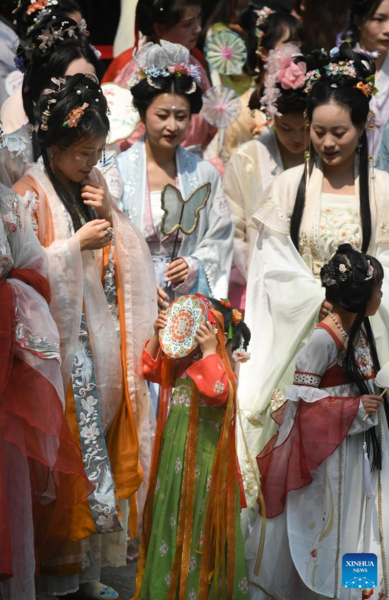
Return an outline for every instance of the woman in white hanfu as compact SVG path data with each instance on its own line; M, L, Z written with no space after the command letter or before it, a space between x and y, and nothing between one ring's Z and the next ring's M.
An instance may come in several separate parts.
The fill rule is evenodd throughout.
M122 209L143 234L149 246L156 267L160 308L169 305L169 298L164 289L166 282L172 285L176 295L199 292L205 295L219 298L227 296L233 246L234 223L224 195L219 174L209 162L198 158L180 145L185 135L192 115L198 113L202 106L202 93L199 76L196 67L189 63L189 51L182 46L161 40L161 45L149 43L142 47L135 57L138 66L131 89L136 107L146 128L146 133L143 139L117 157L118 180L124 185L118 194ZM164 212L161 205L162 191L166 183L177 187L185 201L201 187L206 191L205 185L210 185L210 194L205 207L200 209L197 228L188 235L178 232L165 236L161 229ZM114 179L109 170L106 175L109 187ZM177 200L178 222L182 204ZM170 262L174 251L178 260ZM184 210L191 211L190 202Z
M364 82L374 71L373 60L367 56L353 52L346 43L326 58L322 53L309 59L317 69L308 74L306 85L308 93L307 113L312 141L309 171L300 166L279 175L262 198L262 202L252 220L259 231L250 262L245 320L254 333L251 348L252 360L240 368L239 398L244 435L239 437L239 457L251 516L255 517L258 481L254 460L276 430L270 413L282 404L293 379L295 355L306 343L319 317L324 318L328 309L319 280L320 268L332 255L340 243L348 242L380 259L385 269L389 266L389 220L387 194L389 187L388 175L380 171L369 171L369 165L365 127L372 89L371 82ZM387 362L389 355L389 290L384 290L383 304L372 322L381 361Z
M259 199L277 174L303 163L304 159L304 151L309 140L306 130L303 113L306 107L305 80L306 65L303 55L297 46L289 43L270 51L267 66L268 77L264 87L256 89L250 97L249 106L251 110L265 109L268 119L274 119L274 127L267 133L240 146L232 156L227 165L223 180L224 191L235 220L235 228L233 266L229 297L234 306L244 309L244 305L250 250L255 242L255 230L248 224L257 207ZM293 62L297 54L299 58L299 64ZM276 94L270 92L277 90Z
M373 380L379 368L379 363L369 318L377 312L382 296L383 267L375 258L361 253L348 244L342 244L332 260L321 268L321 280L333 309L316 328L308 343L297 356L293 385L287 393L288 401L273 415L281 428L257 458L267 519L258 516L246 548L252 600L264 600L270 597L279 600L323 600L329 598L345 600L382 600L388 597L387 555L389 550L389 514L385 498L389 490L389 401L375 394ZM346 580L342 575L342 558L347 553L371 553L377 556L378 581L375 590L372 576L360 574Z

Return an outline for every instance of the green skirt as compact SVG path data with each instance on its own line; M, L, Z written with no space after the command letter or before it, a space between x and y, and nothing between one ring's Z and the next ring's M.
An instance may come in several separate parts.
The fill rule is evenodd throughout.
M140 596L141 600L163 600L167 598L175 554L181 492L186 441L188 429L191 394L191 380L178 380L172 393L171 406L164 433L153 505L153 523ZM194 513L191 555L186 593L186 600L199 600L198 590L204 535L203 529L207 498L211 484L214 459L225 412L223 408L213 408L200 404L197 449ZM237 487L235 577L233 599L248 599L248 585L243 540L240 525L239 496Z

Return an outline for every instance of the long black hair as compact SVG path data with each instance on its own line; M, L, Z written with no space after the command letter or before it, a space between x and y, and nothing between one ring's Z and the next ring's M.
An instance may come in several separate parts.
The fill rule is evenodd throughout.
M90 45L84 32L74 21L58 10L51 10L49 14L45 15L34 27L30 32L28 41L21 45L18 50L18 60L24 72L22 91L23 104L32 132L34 155L36 160L41 155L35 132L35 106L39 99L41 93L45 88L49 88L52 77L64 77L67 70L72 62L82 58L94 67L98 77L100 73L100 65L94 48ZM49 29L55 32L66 29L73 32L72 35L65 34L53 39L50 45L42 46L42 38L39 38Z
M320 273L322 284L326 291L326 299L331 303L339 305L345 310L357 315L349 333L349 339L342 367L349 379L355 384L362 395L370 395L371 391L367 384L366 379L357 364L355 352L357 341L363 328L368 342L375 373L380 370L380 366L373 333L369 319L366 315L366 309L376 287L381 285L384 275L383 267L375 257L367 255L355 249L349 244L340 245L330 261L323 266ZM372 427L366 433L366 439L373 469L382 469L382 453L377 434L377 427ZM389 408L388 399L385 395L384 405L386 416L389 424Z
M167 93L175 94L183 96L188 99L190 106L190 115L199 113L202 107L202 91L199 85L196 83L196 90L192 93L188 93L191 91L194 81L192 77L185 75L178 76L174 75L164 76L153 78L153 82L158 88L150 85L145 77L131 88L133 99L133 103L142 118L144 118L147 109L153 100L159 95Z
M138 0L136 8L136 22L140 31L153 42L155 37L154 26L156 23L161 24L167 29L171 28L179 22L183 15L186 7L194 5L201 5L203 0Z
M362 53L353 51L347 43L343 43L335 56L331 57L321 51L313 52L307 58L307 72L317 69L320 74L320 77L309 94L307 101L307 116L310 122L315 108L333 102L349 111L352 123L356 126L365 126L368 117L370 98L355 87L360 82L365 83L366 79L375 74L375 64L372 58ZM370 242L372 229L369 190L369 156L367 138L365 130L360 140L359 156L360 160L360 211L363 237L362 250L366 252ZM291 237L295 247L299 250L299 232L305 206L306 180L305 170L299 185L291 220ZM331 74L324 68L331 63L335 65L351 60L356 72L355 76ZM310 169L312 170L316 158L316 154L311 143Z
M342 39L348 42L353 46L359 41L360 33L360 28L362 24L373 16L379 7L383 0L350 0L349 5L349 13L343 30L341 35Z
M42 150L42 156L48 176L56 192L70 214L75 231L81 228L84 220L89 222L95 218L91 209L78 198L76 207L72 197L53 172L47 150L54 145L60 149L66 149L84 139L107 136L109 129L109 121L107 115L107 102L98 82L92 74L76 74L65 78L66 83L58 87L54 81L50 86L51 92L46 89L41 95L36 107L36 119L40 123L37 133L38 141ZM89 106L85 108L84 113L77 126L71 127L64 125L67 117L75 108L82 107L85 103ZM46 119L47 125L46 129L44 114L49 108L50 116Z
M276 44L280 41L287 31L289 31L289 35L285 43L289 42L294 43L299 45L304 39L304 30L299 20L289 13L277 11L269 15L263 23L257 26L257 11L265 7L273 8L272 3L255 0L248 4L245 8L240 11L238 19L240 26L247 31L246 41L246 45L248 53L246 65L245 64L246 71L253 75L258 73L257 86L263 83L265 67L266 63L257 55L258 45L264 48L269 51L275 48ZM259 44L258 43L258 32L262 36Z
M251 331L243 320L243 318L237 322L237 321L233 319L233 311L234 311L229 302L219 300L212 298L208 298L211 302L214 308L223 315L224 323L224 329L225 333L229 334L229 339L228 341L232 343L232 352L238 349L242 346L246 352L251 338Z
M55 3L49 3L48 6L40 10L31 10L32 5L31 0L19 0L17 6L13 12L14 15L17 32L21 40L25 40L30 36L31 30L45 14L50 15L60 12L65 16L69 18L76 13L82 13L79 3L75 0L59 0Z

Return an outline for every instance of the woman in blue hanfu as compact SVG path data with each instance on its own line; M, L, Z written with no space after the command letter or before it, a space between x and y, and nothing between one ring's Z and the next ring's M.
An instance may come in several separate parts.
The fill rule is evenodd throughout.
M202 105L202 94L198 69L189 63L189 51L180 45L161 40L161 44L146 44L135 57L138 66L131 88L135 105L146 128L145 138L117 157L117 185L111 185L115 178L113 169L106 174L112 192L121 203L121 207L146 238L154 260L157 274L159 307L164 308L169 304L169 297L164 288L171 289L175 295L199 292L205 295L219 298L227 295L233 248L234 223L224 195L219 174L209 162L200 159L180 146L184 137L192 115L200 112ZM186 227L168 234L180 221L185 222ZM166 184L170 184L168 196L162 191ZM177 216L177 223L172 223L174 212ZM162 207L162 202L167 206L167 214ZM165 229L169 220L169 232Z

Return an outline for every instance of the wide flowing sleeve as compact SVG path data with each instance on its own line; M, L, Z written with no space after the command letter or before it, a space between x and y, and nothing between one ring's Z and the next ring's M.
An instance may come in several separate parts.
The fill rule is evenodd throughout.
M323 375L336 360L337 353L335 343L326 331L316 329L306 347L297 356L294 384L287 394L291 401L279 409L280 415L275 414L275 418L279 417L281 425L278 434L272 438L257 458L258 467L261 474L261 485L266 507L266 517L271 518L283 513L288 491L301 489L313 481L312 473L341 445L348 434L360 407L360 396L334 396L324 389L320 389L320 383Z
M230 390L228 377L224 366L220 358L217 354L211 354L195 363L187 370L187 374L194 382L207 405L217 407L224 406L227 402Z
M7 187L11 187L23 176L27 166L27 163L33 161L33 155L32 144L25 126L11 134L4 134L2 131L2 126L0 121L0 182Z
M223 185L227 201L231 210L235 223L233 263L245 280L247 280L249 255L248 228L248 209L254 202L256 197L261 191L257 173L255 167L255 162L250 153L244 151L248 146L246 143L242 148L238 149L232 156L227 165L223 179ZM252 192L257 186L257 193L253 196Z

